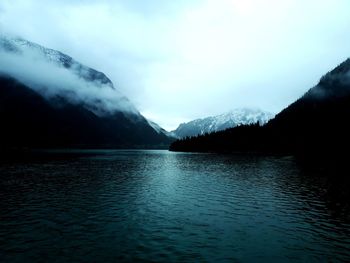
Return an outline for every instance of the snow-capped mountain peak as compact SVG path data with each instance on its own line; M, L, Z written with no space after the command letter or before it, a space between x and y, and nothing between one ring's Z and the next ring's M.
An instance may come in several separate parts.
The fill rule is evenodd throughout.
M6 51L11 53L15 53L24 55L28 55L29 52L31 56L36 56L58 66L63 67L69 69L81 78L87 81L93 81L99 84L109 86L113 89L113 83L104 73L97 71L78 62L71 57L59 51L44 47L40 45L26 40L18 37L11 37L0 35L0 50L2 49Z
M188 136L194 136L217 131L223 130L244 124L248 124L257 123L264 124L275 116L271 113L267 112L256 109L240 108L239 109L235 109L223 114L194 120L187 123L183 123L175 130L173 132L175 135L181 138Z
M99 116L107 116L122 112L124 116L134 123L145 122L146 120L131 102L115 88L111 80L103 73L82 64L71 57L59 51L44 47L40 45L18 37L13 37L0 34L0 75L9 76L18 80L44 97L53 104L61 106L65 105L67 102L74 105L79 105ZM157 133L172 137L170 134L153 122L149 122L149 124Z
M6 75L13 77L37 92L50 101L61 102L68 101L74 104L81 105L99 115L104 115L113 114L116 112L124 112L139 116L140 114L133 104L122 94L118 90L114 88L112 81L103 73L82 64L71 57L60 52L23 39L0 35L0 73Z

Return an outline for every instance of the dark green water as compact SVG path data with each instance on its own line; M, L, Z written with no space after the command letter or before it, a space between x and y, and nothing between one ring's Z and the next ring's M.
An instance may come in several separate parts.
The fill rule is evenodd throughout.
M131 261L202 262L350 262L350 213L349 202L337 198L337 193L327 179L319 176L309 175L302 171L291 158L233 156L225 155L171 153L167 151L88 151L89 155L81 155L78 151L67 158L17 163L4 163L0 165L0 262L108 262Z

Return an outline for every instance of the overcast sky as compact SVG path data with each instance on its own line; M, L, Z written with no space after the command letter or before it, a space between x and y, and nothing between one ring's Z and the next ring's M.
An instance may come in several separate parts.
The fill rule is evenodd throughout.
M179 123L201 117L218 114L240 107L250 107L259 108L276 113L289 104L318 82L320 77L350 56L350 0L344 0L109 0L0 0L0 31L8 34L17 35L50 48L56 49L68 54L84 64L106 73L118 89L129 98L144 115L169 130L177 127Z

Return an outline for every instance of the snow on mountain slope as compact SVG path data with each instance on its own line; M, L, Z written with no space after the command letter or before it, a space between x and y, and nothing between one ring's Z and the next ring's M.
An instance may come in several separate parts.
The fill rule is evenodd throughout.
M171 138L177 138L177 137L173 132L169 132L164 129L161 127L156 123L152 121L148 120L149 125L156 131L157 131L158 134L163 134Z
M0 34L0 76L8 76L17 80L41 95L51 103L63 107L69 104L80 106L88 110L101 117L112 116L118 113L123 113L124 116L134 123L138 123L142 122L151 127L159 134L161 128L155 124L151 126L131 102L115 88L111 80L103 73L82 64L67 55L55 50L47 48L21 38L5 36ZM165 131L161 134L167 135Z
M8 51L20 54L25 52L32 51L32 55L36 53L36 55L42 55L44 59L50 62L74 71L78 76L88 81L95 81L101 84L107 84L108 86L113 87L113 83L111 81L104 73L100 72L81 64L75 60L71 57L58 51L52 49L46 48L37 44L26 40L21 38L16 38L4 36L0 36L0 47Z
M134 105L114 87L110 79L105 74L81 64L70 57L58 51L46 48L39 45L20 38L13 38L0 35L0 73L13 77L39 93L47 99L52 101L56 99L69 101L69 103L84 105L87 109L91 110L98 115L107 115L116 112L126 112L129 114L140 115Z
M236 109L224 114L219 115L205 118L201 119L197 119L187 123L180 124L178 128L172 132L178 137L181 138L188 136L194 136L217 131L223 130L234 127L238 125L245 124L250 124L259 122L260 124L264 124L275 116L268 112L263 111L254 109Z

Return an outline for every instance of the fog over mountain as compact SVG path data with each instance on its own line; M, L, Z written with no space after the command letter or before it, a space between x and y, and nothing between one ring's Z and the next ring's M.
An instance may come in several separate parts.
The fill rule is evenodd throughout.
M172 1L150 0L78 0L74 1L62 0L0 0L0 31L17 36L70 55L82 63L105 73L116 86L121 93L128 97L140 112L168 130L174 129L181 123L186 122L205 116L214 116L235 108L248 107L258 108L272 112L278 112L301 96L305 87L312 87L319 77L330 68L347 58L350 53L350 15L350 1L346 0L207 0L186 0Z
M82 64L67 55L23 39L4 36L0 36L0 117L1 121L0 140L0 149L27 148L58 148L67 147L90 148L143 148L166 147L172 140L162 128L144 118L127 98L122 95L105 74Z
M0 35L0 73L10 75L24 84L38 92L48 99L59 96L64 98L75 104L83 103L97 114L106 114L115 111L121 111L137 113L136 108L118 90L114 88L113 83L108 79L106 75L79 63L72 58L58 51L52 50L20 38L14 38Z

